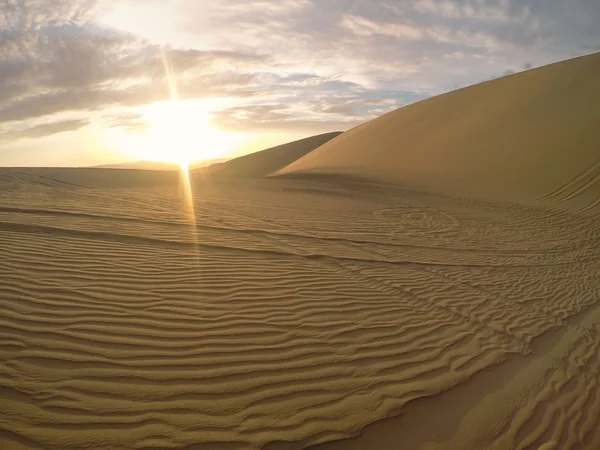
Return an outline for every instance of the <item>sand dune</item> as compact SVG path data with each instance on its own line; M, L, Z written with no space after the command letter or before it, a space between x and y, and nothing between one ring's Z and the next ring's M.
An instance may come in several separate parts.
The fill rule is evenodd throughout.
M112 164L106 164L92 167L95 168L118 169L147 170L173 170L180 171L180 165L175 163L168 163L148 161L135 161L131 162ZM219 164L227 161L228 159L221 158L219 159L213 159L194 162L189 164L189 169L200 169L215 164Z
M233 159L227 162L214 164L205 169L201 169L201 173L220 176L249 177L263 177L275 172L287 166L327 142L341 134L340 132L332 132L303 139Z
M459 90L414 104L387 114L347 132L280 171L280 174L296 175L319 174L351 176L386 182L448 194L518 201L541 201L552 206L593 213L600 213L600 128L597 121L600 115L600 53L505 77Z
M173 163L168 163L148 161L136 161L132 162L121 163L111 164L107 164L90 167L93 168L116 169L146 170L180 170L180 165Z
M0 169L0 183L4 183L13 188L21 186L47 187L61 189L57 192L64 192L68 189L78 188L82 189L93 188L108 188L112 191L122 188L136 189L141 188L162 190L164 186L178 186L180 181L180 171L166 170L149 170L127 169L101 168L49 168L38 167L34 168L20 168Z
M196 180L194 224L173 173L91 169L0 169L0 447L10 449L122 449L175 448L198 449L299 449L308 447L350 449L535 449L553 440L560 449L600 449L600 300L600 221L596 218L511 203L453 198L382 185L279 179L252 180L245 185Z

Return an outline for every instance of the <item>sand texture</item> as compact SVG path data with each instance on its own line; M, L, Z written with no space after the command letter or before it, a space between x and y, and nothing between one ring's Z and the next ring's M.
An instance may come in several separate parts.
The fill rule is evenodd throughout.
M597 53L472 86L401 108L351 130L283 169L280 173L290 175L324 174L382 181L425 190L471 197L523 201L542 201L560 208L597 214L600 209L600 54Z
M347 449L534 449L555 441L557 449L600 449L600 219L516 203L462 199L376 184L279 179L211 180L201 176L193 181L195 224L174 173L97 169L2 169L0 177L0 449L300 449L305 447Z

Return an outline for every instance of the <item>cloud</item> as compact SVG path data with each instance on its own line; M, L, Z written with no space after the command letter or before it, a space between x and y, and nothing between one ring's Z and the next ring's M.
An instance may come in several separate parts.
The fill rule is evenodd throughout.
M426 98L412 93L393 91L374 93L355 87L355 91L336 96L328 95L320 99L316 96L295 98L295 102L281 103L267 103L235 107L224 109L215 113L212 120L213 125L232 131L241 131L245 132L254 130L267 131L326 131L345 130L398 108L405 103L410 103Z
M351 16L344 16L343 25L357 35L365 38L377 36L391 37L399 40L418 41L427 41L438 44L445 44L470 48L480 48L493 51L494 50L511 46L511 44L490 33L482 31L472 31L461 29L455 29L445 26L438 26L424 27L411 23L376 21L370 20L363 17Z
M465 0L461 1L439 0L416 0L413 4L414 10L425 14L432 14L440 16L445 19L452 19L473 20L491 22L506 22L510 21L523 22L530 16L531 12L530 8L525 4L513 6L509 0L489 1L485 2L481 1Z
M418 40L426 39L426 34L423 29L412 24L406 23L392 23L376 22L363 17L352 15L343 16L342 25L346 28L350 30L358 36L367 37L379 35L384 36L389 36L401 39Z
M105 128L122 128L130 134L137 133L147 130L151 123L147 120L143 114L133 113L114 115L104 119L102 123Z
M342 130L361 124L364 120L353 118L329 118L317 115L308 108L295 110L287 105L277 104L266 104L250 106L229 108L216 112L213 117L211 123L215 126L229 131L242 132L254 131L263 132L331 131Z
M241 73L222 72L224 67L242 66L264 60L262 56L226 50L210 51L171 49L163 50L140 39L118 33L98 34L67 26L59 29L45 28L39 32L35 44L27 44L27 51L23 50L24 44L18 42L19 36L13 39L13 47L22 51L0 61L0 93L5 100L0 108L0 122L23 120L72 110L93 111L106 106L135 106L169 98L164 62L165 57L176 75L184 97L198 97L216 95L249 95L249 92L234 92L241 87L246 87L253 76Z
M238 95L242 97L254 95L246 89L252 76L244 73L242 68L266 61L266 56L242 51L222 49L201 50L166 47L162 49L141 37L99 26L94 21L99 10L114 1L84 0L58 0L52 3L39 0L7 0L1 14L0 51L0 123L23 121L46 116L50 117L65 111L95 112L105 107L125 107L141 105L169 98L164 61L167 61L176 77L183 98Z
M59 113L73 111L90 112L99 110L104 107L119 105L120 106L136 106L165 99L168 94L164 87L162 95L157 87L150 85L137 86L133 89L109 90L80 89L64 90L30 96L9 105L0 110L0 122L6 122L19 121L53 115Z
M186 21L176 22L178 27L184 26L190 43L196 35L213 45L229 48L262 49L280 63L296 68L313 66L319 75L342 75L345 80L359 82L372 88L428 89L430 93L444 92L456 84L470 84L498 72L500 68L516 61L519 65L532 61L536 66L577 55L582 47L600 39L600 34L592 25L593 18L599 18L595 0L581 0L574 6L559 0L517 2L513 0L399 0L373 1L299 2L300 6L281 5L276 14L263 15L256 5L264 2L252 2L254 6L246 8L242 0L227 0L228 8L221 2L206 2ZM450 65L444 55L456 52L464 53L463 64L459 67ZM577 23L587 24L590 36ZM235 33L231 33L230 25L235 24Z
M81 120L68 120L57 122L42 124L19 130L6 132L0 135L4 141L14 141L24 139L34 139L69 131L76 131L90 124L88 120L83 119Z
M378 99L346 99L332 100L321 102L315 105L312 110L326 116L331 115L347 119L351 118L355 120L362 120L374 118L380 115L398 108L402 106L401 102L394 98Z
M558 0L332 0L215 0L210 2L133 0L4 0L0 17L0 122L23 130L40 120L56 121L61 113L73 112L74 117L93 117L108 108L126 109L170 98L165 75L165 58L175 75L180 98L226 97L238 99L238 107L216 113L215 122L232 129L262 129L346 127L405 104L458 87L478 82L506 71L536 66L598 50L600 3L596 0L579 0L575 3ZM104 127L119 126L135 131L138 122L124 118L102 123Z
M97 0L52 0L52 3L42 0L6 0L3 2L2 13L3 23L5 28L26 32L37 31L48 26L76 25L81 26L87 24L96 14L99 8L103 6L102 2Z

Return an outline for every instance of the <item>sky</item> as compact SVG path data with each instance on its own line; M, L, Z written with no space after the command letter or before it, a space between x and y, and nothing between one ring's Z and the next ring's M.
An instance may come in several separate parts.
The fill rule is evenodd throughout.
M600 0L121 0L0 0L0 166L82 166L140 160L181 162L238 155L323 132L345 130L397 108L465 86L569 58L600 51Z

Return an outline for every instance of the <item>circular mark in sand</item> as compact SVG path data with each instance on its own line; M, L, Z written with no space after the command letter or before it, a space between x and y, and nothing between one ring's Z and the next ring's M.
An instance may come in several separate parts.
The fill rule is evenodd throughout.
M378 220L381 231L384 231L403 234L416 234L445 233L454 229L458 226L458 222L454 217L440 211L426 208L406 208L390 208L375 210L372 214Z

